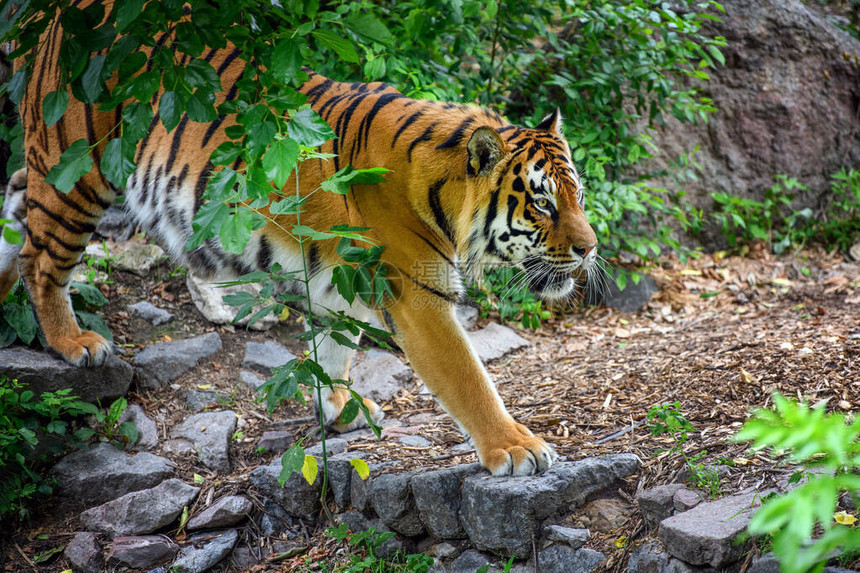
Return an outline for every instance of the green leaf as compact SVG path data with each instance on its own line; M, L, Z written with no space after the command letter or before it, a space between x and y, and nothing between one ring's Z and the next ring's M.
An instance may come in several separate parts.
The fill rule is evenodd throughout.
M331 192L345 195L349 193L352 184L374 184L386 181L382 175L387 173L389 169L381 168L372 168L359 170L355 170L352 166L348 165L337 172L330 177L321 184L321 188Z
M250 239L253 225L253 219L251 211L245 207L239 206L232 215L224 220L221 226L219 234L222 246L227 252L235 254L241 254Z
M305 108L295 113L290 119L288 126L288 130L289 136L301 145L308 147L318 147L327 141L336 137L336 135L329 125L313 110L309 108Z
M242 151L241 147L231 141L225 141L218 146L211 154L210 159L214 165L230 165L238 158Z
M108 303L108 300L99 289L89 284L84 283L72 282L69 286L78 292L78 293L87 305L98 307L102 307Z
M713 45L709 45L707 49L711 56L722 65L725 66L725 58L724 56L717 46Z
M282 468L278 480L282 488L292 474L301 471L305 462L305 454L300 444L294 444L281 457Z
M114 6L115 17L117 32L123 33L127 28L143 11L145 0L117 0Z
M50 169L45 181L64 193L68 194L80 178L88 173L93 168L93 161L90 155L90 147L87 139L82 138L73 142L61 155L59 163Z
M85 96L84 103L93 103L97 102L103 90L103 77L102 77L105 61L105 55L96 55L91 58L84 73L81 77L81 83L83 90L83 95Z
M30 344L36 336L38 328L31 306L17 303L9 302L3 305L3 315L6 321L14 330L20 340L26 344Z
M354 14L343 20L347 28L368 40L387 45L392 43L393 38L390 32L384 23L371 14Z
M69 103L69 95L67 91L63 90L57 90L48 93L42 103L42 112L44 121L47 126L52 126L62 117Z
M211 93L202 91L201 89L197 89L187 101L187 110L188 118L193 121L203 123L210 123L216 120L218 116L213 105L214 97Z
M317 40L325 46L331 49L342 59L347 62L354 63L358 63L359 59L358 55L352 42L328 30L316 29L311 33Z
M235 193L235 187L238 181L238 173L230 167L225 167L212 176L207 185L205 193L205 198L215 201L226 201L231 199Z
M186 246L186 250L190 251L202 245L204 241L215 236L220 228L223 221L230 216L230 208L220 201L207 201L197 211L192 222L193 233Z
M355 268L349 265L340 265L333 268L331 281L337 288L339 295L352 305L355 298L355 291L353 283L354 280Z
M99 334L107 340L112 341L112 335L103 318L97 314L78 310L75 314L82 327L85 329L91 330Z
M10 101L16 105L19 105L26 89L27 77L27 69L26 66L17 71L8 82L7 91L8 92Z
M303 62L298 41L291 38L284 38L279 40L274 49L272 55L272 64L270 68L276 79L278 81L284 84L289 84L301 70Z
M364 481L368 480L370 473L370 469L368 464L366 461L359 458L350 458L350 464L355 470L359 477Z
M300 151L298 144L294 140L287 138L277 139L271 144L263 157L262 164L266 174L279 190L283 188L296 165Z
M123 397L119 397L110 405L108 413L109 420L114 423L118 421L122 414L127 408L127 400Z
M138 429L134 423L130 421L127 421L120 424L118 428L118 435L125 436L128 440L128 444L131 445L135 444L137 442L139 435Z
M122 138L132 142L137 142L150 132L150 125L153 118L153 114L151 106L147 103L135 102L131 102L122 109L123 125Z
M294 215L303 212L302 207L305 202L305 198L292 195L284 197L281 201L274 202L269 205L269 213L272 215Z
M109 141L105 148L100 165L101 171L112 184L123 189L126 185L130 176L134 173L136 166L133 160L136 147L132 144L127 143L121 138L116 138Z
M338 237L334 234L315 230L305 225L294 225L291 232L298 237L308 237L315 241Z
M165 129L169 132L173 130L180 121L183 111L184 104L175 91L167 91L162 94L159 105L158 112Z

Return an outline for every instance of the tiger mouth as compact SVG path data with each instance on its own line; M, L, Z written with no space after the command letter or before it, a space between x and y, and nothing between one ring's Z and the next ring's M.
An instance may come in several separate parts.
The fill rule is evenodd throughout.
M530 291L534 294L543 298L551 298L562 297L568 294L574 287L574 282L570 272L547 263L537 258L528 258L522 263L528 277L527 284Z

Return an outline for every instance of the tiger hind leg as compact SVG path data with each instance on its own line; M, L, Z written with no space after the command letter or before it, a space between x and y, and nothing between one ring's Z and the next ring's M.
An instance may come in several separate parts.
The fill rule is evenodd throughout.
M27 173L26 169L20 169L13 174L8 184L2 209L0 213L0 220L7 220L5 224L0 223L4 228L15 231L20 238L20 242L13 242L5 238L4 234L0 233L0 302L2 302L18 280L18 258L26 232L26 195Z
M28 236L19 256L19 270L29 293L33 308L48 347L76 366L101 366L113 352L112 344L97 333L80 329L74 315L69 294L69 288L73 272L95 227L112 199L99 196L84 176L69 194L63 194L48 184L30 168L27 193L27 212Z

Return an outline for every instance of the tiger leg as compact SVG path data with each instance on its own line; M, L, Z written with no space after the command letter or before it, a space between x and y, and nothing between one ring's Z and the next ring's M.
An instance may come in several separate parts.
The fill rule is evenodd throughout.
M9 221L4 227L16 231L20 237L21 242L15 243L7 241L0 233L0 302L2 302L18 280L18 258L26 232L26 194L27 172L24 168L14 173L10 179L7 189L0 218Z
M322 412L324 424L338 432L345 432L369 425L362 411L349 422L343 423L339 420L341 413L351 397L347 387L341 384L333 388L323 387L320 396L321 400L317 403ZM332 380L348 380L350 367L356 351L339 343L325 333L321 333L315 338L320 365ZM356 301L352 307L342 298L330 284L331 272L323 272L311 284L320 293L314 302L318 312L326 309L337 311L345 311L349 316L365 321L369 318L371 312ZM375 424L385 416L381 407L368 397L362 400ZM345 331L341 332L354 343L358 342L360 336Z
M446 411L454 418L475 446L481 464L494 475L531 475L547 469L558 456L551 446L513 419L507 411L494 385L454 314L454 304L435 297L429 298L425 294L412 300L402 300L388 309L398 330L398 341L406 352L415 370Z
M28 236L20 254L19 269L29 293L36 316L48 346L74 366L101 366L112 352L112 344L96 333L79 329L73 312L69 292L72 274L97 223L113 198L101 198L87 181L89 175L82 178L67 196L48 184L31 167L28 178L27 201Z

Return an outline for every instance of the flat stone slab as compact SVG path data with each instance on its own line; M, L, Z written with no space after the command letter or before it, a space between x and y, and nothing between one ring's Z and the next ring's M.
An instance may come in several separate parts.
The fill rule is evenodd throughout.
M109 563L118 564L137 569L144 569L152 567L162 562L172 560L179 550L178 546L166 536L158 535L149 535L147 536L123 536L114 538L111 544L111 548L107 558Z
M80 450L67 455L56 464L52 471L58 482L58 495L76 504L82 504L88 507L114 499L131 492L153 487L173 474L173 463L168 459L148 453L142 453L132 456L107 443L100 443L87 450Z
M246 518L253 508L251 501L244 497L231 495L220 498L209 507L191 518L186 525L186 529L190 531L198 529L214 529L232 526Z
M138 433L138 440L131 446L136 450L149 450L153 449L158 445L159 437L157 427L154 421L147 416L141 406L135 404L127 407L119 419L120 424L129 421L133 423L137 429Z
M145 389L154 389L159 388L175 379L195 367L200 359L210 356L220 351L222 347L221 337L215 332L210 332L199 336L187 339L153 344L136 355L133 361L135 365L140 386Z
M37 396L45 392L53 392L67 388L73 388L73 394L88 402L108 404L113 400L126 394L132 382L134 371L131 365L114 355L109 356L104 366L90 368L73 366L61 359L55 357L44 351L38 351L23 347L0 348L0 376L18 380Z
M128 309L141 318L149 322L155 326L159 326L168 323L173 319L173 315L169 312L163 309L159 308L147 301L140 301L140 302L128 305Z
M524 347L530 346L530 342L520 336L512 329L495 323L491 323L482 329L466 333L483 363L500 358L509 353Z
M544 530L545 538L550 541L566 545L574 549L579 549L588 541L590 533L587 529L570 528L558 525L549 525Z
M216 283L198 276L193 272L189 272L186 277L186 284L193 302L200 313L210 322L223 325L232 324L239 307L233 307L223 301L224 296L246 292L258 297L262 289L262 284L249 284L236 286L220 287ZM249 321L253 313L237 322L237 326L247 326L252 330L266 330L278 323L278 316L269 314L248 326ZM255 307L255 311L260 308Z
M379 402L391 399L412 380L413 371L396 356L387 351L372 349L363 353L360 361L350 369L350 376L353 382L352 389L363 397Z
M177 573L201 573L212 568L227 556L232 550L238 540L238 533L235 529L217 533L207 532L193 535L188 538L189 544L182 548L177 558L169 568L170 571Z
M564 545L555 545L539 551L538 555L541 573L590 573L598 571L600 566L605 560L604 554L589 548L577 549Z
M638 471L641 463L636 454L617 454L604 457L557 463L541 475L518 477L496 477L480 475L467 477L463 483L461 513L464 529L477 549L492 552L505 557L512 555L518 558L528 558L532 553L532 536L539 536L541 523L561 507L582 504L590 494L611 486L617 481Z
M283 365L296 358L295 355L284 347L272 341L266 341L262 343L250 341L246 345L245 355L243 361L243 367L253 369L262 372L267 373L273 369Z
M88 530L118 536L142 535L151 533L172 523L180 514L185 506L189 505L198 494L199 488L187 484L177 479L169 479L152 488L130 493L104 504L85 511L81 514L81 521Z
M746 545L735 543L736 539L747 527L754 509L760 506L762 497L769 492L752 492L727 497L711 502L704 502L689 510L663 520L660 524L658 536L669 554L693 565L708 565L718 568L738 560L745 550Z
M172 431L171 438L187 440L191 443L201 462L208 468L224 473L230 472L229 449L230 440L236 429L237 419L233 411L225 410L199 413L190 416L179 426Z

